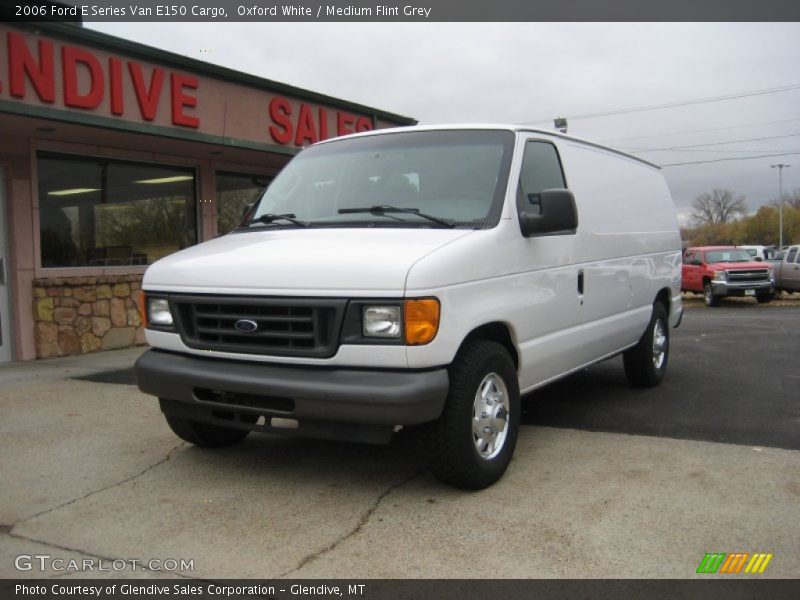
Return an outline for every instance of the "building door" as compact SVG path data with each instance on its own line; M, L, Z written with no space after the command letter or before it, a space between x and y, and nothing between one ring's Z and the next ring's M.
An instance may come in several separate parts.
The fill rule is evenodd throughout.
M0 363L10 361L12 357L11 344L11 321L8 283L10 278L9 268L7 224L6 213L6 189L5 172L0 166Z

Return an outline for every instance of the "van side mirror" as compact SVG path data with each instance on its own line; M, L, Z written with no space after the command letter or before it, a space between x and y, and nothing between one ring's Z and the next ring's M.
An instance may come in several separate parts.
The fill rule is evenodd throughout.
M761 262L763 261L762 257L758 256L757 256L753 259L757 262Z
M519 218L522 235L526 237L561 235L572 235L576 233L578 222L577 209L573 193L566 189L549 189L541 192L538 196L538 202L533 203L539 207L538 213L527 210L520 211Z
M702 264L703 264L701 259L696 258L691 261L692 266L693 265L698 266L702 266Z

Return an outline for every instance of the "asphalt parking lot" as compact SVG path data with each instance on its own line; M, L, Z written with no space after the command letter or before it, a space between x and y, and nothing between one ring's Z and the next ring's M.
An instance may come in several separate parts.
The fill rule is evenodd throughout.
M177 573L129 570L112 575L138 577L379 577L383 578L692 577L705 552L769 552L775 555L763 577L798 577L800 564L800 308L730 304L713 310L692 304L673 336L668 378L655 390L635 390L626 385L620 358L597 365L527 397L517 452L507 475L491 489L469 493L446 488L433 479L406 435L385 448L250 435L241 446L208 452L181 443L166 427L155 402L131 385L129 366L140 350L0 367L0 448L4 455L0 509L0 577L98 577L98 572L18 571L13 564L20 554L46 553L63 559L188 559L194 565Z

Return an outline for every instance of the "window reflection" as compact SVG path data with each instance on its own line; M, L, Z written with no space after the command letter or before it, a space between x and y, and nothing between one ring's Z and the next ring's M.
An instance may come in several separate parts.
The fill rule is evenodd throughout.
M217 195L218 233L225 234L231 231L240 223L245 206L255 202L263 190L269 183L271 177L263 176L220 172L216 173Z
M147 265L166 255L197 243L194 170L128 162L39 153L38 159L41 254L43 267L114 266Z

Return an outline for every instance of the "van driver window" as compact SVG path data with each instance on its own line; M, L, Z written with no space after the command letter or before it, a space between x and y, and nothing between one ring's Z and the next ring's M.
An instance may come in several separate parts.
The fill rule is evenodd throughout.
M559 158L554 146L550 143L535 141L530 141L526 144L520 176L520 186L522 197L523 208L529 211L534 207L539 207L539 200L541 192L546 189L559 188L566 188L565 182Z

